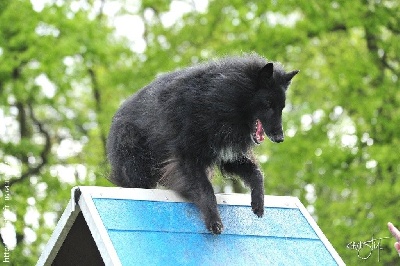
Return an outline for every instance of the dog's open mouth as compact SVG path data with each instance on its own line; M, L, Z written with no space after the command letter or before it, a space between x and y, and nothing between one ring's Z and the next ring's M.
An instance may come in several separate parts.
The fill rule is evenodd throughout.
M258 145L259 144L264 141L264 130L261 121L258 119L257 119L254 126L254 130L252 134L252 139L254 143Z

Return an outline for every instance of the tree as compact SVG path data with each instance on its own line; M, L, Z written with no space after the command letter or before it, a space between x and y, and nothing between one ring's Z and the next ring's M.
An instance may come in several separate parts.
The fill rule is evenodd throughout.
M11 198L6 202L7 208L1 221L3 243L7 243L11 250L10 261L16 265L31 265L36 261L56 222L66 205L71 187L80 184L106 184L105 144L113 100L118 105L119 98L113 98L112 94L118 94L124 86L130 84L130 70L137 59L132 53L126 41L115 37L106 20L102 18L101 10L93 14L94 8L74 7L73 3L50 4L36 10L28 0L2 2L0 18L0 98L2 127L6 127L1 136L1 177L0 185L3 196L8 190Z
M305 203L337 250L349 264L360 263L356 251L346 248L350 241L366 241L372 238L388 236L386 221L400 221L397 203L399 198L399 156L397 152L399 116L397 108L400 94L398 90L399 64L398 50L400 9L399 3L391 1L376 2L372 1L287 1L283 2L267 1L262 3L255 1L210 1L207 13L189 13L178 23L179 27L165 28L160 23L148 25L148 32L154 32L158 36L165 36L163 43L150 45L149 53L159 55L160 48L167 55L173 54L176 60L184 63L223 54L238 53L242 51L256 51L265 55L272 60L282 61L290 69L300 69L301 73L296 78L289 92L289 102L286 115L287 140L281 145L264 145L258 149L259 158L266 174L266 191L271 194L297 195ZM380 251L380 261L389 265L396 264L396 258L390 240L384 240L381 244L384 251ZM376 265L377 255L375 250L374 257L364 262Z
M388 220L400 226L400 214L398 210L400 161L397 149L400 117L398 108L400 99L398 88L399 63L400 4L395 1L385 0L378 2L370 0L342 1L246 1L232 0L210 1L205 11L198 10L198 1L176 1L143 0L132 9L133 4L123 1L111 1L122 6L120 13L142 18L144 26L143 40L146 45L144 51L131 51L126 40L115 36L103 8L88 1L78 11L72 4L48 5L40 11L34 11L29 1L20 1L1 3L0 14L0 102L2 108L2 119L8 124L6 134L0 134L2 171L12 184L12 212L17 217L12 221L17 233L17 246L12 252L15 256L29 247L30 256L37 256L55 224L40 228L24 221L23 217L34 208L40 214L39 222L43 224L46 217L55 212L59 215L69 197L69 189L76 184L98 184L109 185L106 180L107 172L104 153L104 142L112 116L121 101L153 79L155 75L207 59L232 54L255 51L272 60L281 61L287 69L301 69L290 88L284 116L287 137L284 143L277 145L265 143L256 149L266 177L266 194L297 195L313 215L323 231L347 264L352 265L360 262L356 251L346 247L350 241L366 241L374 237L390 236L385 226ZM386 265L395 265L398 260L390 240L381 241L380 261ZM175 6L185 6L187 13L171 21L167 20ZM76 180L67 180L62 171L70 170L77 173ZM24 241L33 230L38 238L29 246ZM376 265L377 249L364 264ZM229 183L220 179L214 182L223 190ZM44 81L53 85L54 91L44 89ZM20 255L21 262L29 262L29 256ZM233 189L243 191L243 187L236 182ZM66 154L61 153L68 147L73 151Z

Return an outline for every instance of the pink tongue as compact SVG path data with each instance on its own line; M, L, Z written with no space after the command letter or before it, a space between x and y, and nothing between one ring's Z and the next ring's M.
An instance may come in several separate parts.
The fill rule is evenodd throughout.
M257 140L260 142L264 141L264 132L261 121L257 120L257 124L256 135Z

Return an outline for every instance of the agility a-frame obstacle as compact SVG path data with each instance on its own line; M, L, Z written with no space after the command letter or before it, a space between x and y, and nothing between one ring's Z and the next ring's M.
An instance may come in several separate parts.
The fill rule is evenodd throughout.
M259 218L252 213L250 205L250 196L242 194L216 194L219 209L224 226L222 235L213 235L206 230L198 210L193 204L187 202L172 191L119 188L93 187L77 187L72 190L71 199L36 265L302 265L345 265L344 263L303 205L297 198L284 196L265 196L265 214L263 218Z

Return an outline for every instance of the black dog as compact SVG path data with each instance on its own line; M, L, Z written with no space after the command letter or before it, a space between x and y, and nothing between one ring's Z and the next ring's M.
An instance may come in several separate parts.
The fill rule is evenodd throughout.
M240 176L251 189L251 204L253 212L260 217L264 214L264 193L263 176L252 154L252 147L264 141L264 131L271 141L279 143L284 139L282 127L282 110L285 106L285 93L292 79L299 71L285 72L279 63L269 63L257 54L252 54L239 57L230 57L166 74L161 76L132 96L123 104L114 116L107 143L107 154L112 167L111 182L123 187L153 188L159 183L176 191L189 200L195 203L202 212L207 228L215 234L220 234L223 229L210 179L214 165L219 166L223 174L232 174Z

